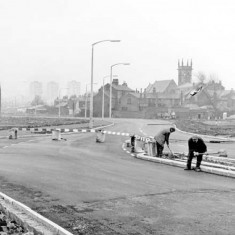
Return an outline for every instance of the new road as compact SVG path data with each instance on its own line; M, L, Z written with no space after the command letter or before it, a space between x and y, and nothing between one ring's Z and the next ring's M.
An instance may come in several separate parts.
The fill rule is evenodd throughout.
M95 133L77 133L69 135L64 135L64 139L60 141L53 141L50 136L20 138L16 140L1 139L0 148L0 165L1 191L29 206L50 219L56 222L74 234L125 234L181 234L198 234L234 234L235 228L235 182L232 178L214 175L201 172L185 171L181 168L174 167L137 159L122 149L123 144L128 138L127 136L106 134L105 143L95 143ZM104 128L113 132L128 133L133 133L143 136L153 136L159 129L171 126L168 122L153 120L118 119L113 126ZM173 151L187 151L187 139L191 136L177 131L171 135L170 145ZM227 149L229 157L234 157L234 145L230 143L213 144L208 143L209 150ZM57 207L63 208L64 214L58 214ZM3 186L8 184L8 188Z

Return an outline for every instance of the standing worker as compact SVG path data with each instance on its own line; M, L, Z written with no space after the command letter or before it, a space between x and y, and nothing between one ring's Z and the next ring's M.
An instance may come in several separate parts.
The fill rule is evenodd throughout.
M157 153L157 157L162 157L164 146L165 142L167 145L169 149L169 138L171 133L174 132L175 132L175 128L171 127L172 128L168 128L161 131L156 135L154 137L155 141L156 139Z
M197 156L196 168L194 168L197 172L201 171L200 167L202 160L203 152L204 154L207 150L207 147L205 143L201 137L194 135L196 136L192 136L188 141L188 145L189 151L188 156L187 165L185 169L186 170L191 170L191 165L193 157Z

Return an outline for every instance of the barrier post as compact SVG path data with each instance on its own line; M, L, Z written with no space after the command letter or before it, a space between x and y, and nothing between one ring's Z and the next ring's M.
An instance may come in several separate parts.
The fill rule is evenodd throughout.
M96 142L101 143L103 143L105 140L105 132L104 134L103 130L98 130L96 136Z
M155 157L157 153L156 144L156 142L154 141L152 141L152 156Z
M61 140L61 135L60 130L52 130L52 140Z
M16 128L13 128L9 130L10 134L9 132L9 139L17 139L17 132L18 132Z
M132 135L131 138L131 152L134 153L136 148L136 139L135 135Z
M149 157L150 156L155 157L157 153L156 144L156 142L154 141L147 141L149 142L145 142L144 147L145 145L145 151Z
M15 140L16 139L17 139L18 130L16 129L14 129Z

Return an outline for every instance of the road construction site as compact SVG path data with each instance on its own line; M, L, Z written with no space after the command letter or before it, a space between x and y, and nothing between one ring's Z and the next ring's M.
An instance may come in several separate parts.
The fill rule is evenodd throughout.
M123 120L120 124L116 119L113 126L105 127L108 123L97 123L96 127L101 126L105 133L104 143L95 143L97 132L92 132L83 124L78 124L54 126L46 126L46 133L31 126L25 126L18 129L17 139L8 139L10 131L6 129L1 139L1 155L0 179L3 198L10 196L12 200L22 203L28 214L31 209L35 212L50 220L51 228L57 229L65 234L134 234L155 234L159 232L165 234L188 234L189 229L185 213L177 209L180 204L171 203L169 208L165 200L158 195L174 190L174 201L178 203L184 199L178 193L182 190L189 193L194 200L198 189L204 196L205 203L211 211L210 216L204 221L200 221L200 216L206 212L200 206L196 209L198 214L190 215L200 222L199 228L194 228L194 234L198 234L200 229L211 232L206 226L208 222L214 225L213 231L218 231L222 234L229 234L233 229L233 225L227 222L232 219L233 203L228 208L224 199L223 191L227 193L227 197L232 197L234 182L232 178L205 173L207 168L219 169L215 167L221 159L227 160L227 164L218 164L227 167L226 171L233 172L233 167L228 159L235 159L233 155L233 143L226 138L226 142L209 143L211 139L219 141L219 138L208 138L207 143L211 152L218 153L217 156L204 156L203 163L209 165L203 165L203 172L198 173L178 171L171 162L175 162L180 166L185 165L185 155L187 151L187 140L189 136L178 130L176 135L171 137L171 148L176 156L172 156L166 149L165 158L159 159L151 156L150 148L144 148L141 144L135 151L134 156L127 145L127 141L133 133L143 137L147 137L157 130L155 125L151 127L152 121L132 121L132 124L137 123L138 128L132 127L129 120ZM162 212L162 215L148 214L149 206L154 202ZM60 128L62 139L58 141L52 141L52 130ZM214 205L206 194L211 190L215 193L214 197L220 201L220 205ZM177 216L173 215L172 206L178 211L178 216L182 216L186 222L178 226L179 221ZM226 217L227 225L218 220L220 216ZM146 163L137 161L137 159L141 154ZM160 125L172 125L172 123L156 122ZM226 150L227 157L222 157L218 154L225 153L222 149ZM196 177L197 184L194 189L193 184ZM213 206L217 210L217 214L213 214ZM188 197L183 200L193 203ZM162 185L170 183L169 182L173 183L166 187ZM154 161L162 164L153 164ZM215 162L209 161L210 157ZM173 195L168 199L173 200ZM39 232L35 228L34 233ZM154 195L152 199L149 195ZM171 220L171 225L167 224ZM140 204L136 204L137 200Z

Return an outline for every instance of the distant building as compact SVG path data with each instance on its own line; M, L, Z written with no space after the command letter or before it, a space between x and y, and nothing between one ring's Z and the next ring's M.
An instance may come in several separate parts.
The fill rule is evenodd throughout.
M48 81L47 86L46 95L47 103L53 103L56 98L57 96L58 98L59 88L59 84L53 81L49 82Z
M39 96L42 97L43 92L42 83L37 81L34 81L30 83L29 91L30 95L30 98L31 100L35 98L35 96Z
M173 79L171 80L166 80L156 81L152 84L149 84L146 89L146 93L155 93L153 94L160 93L168 93L174 91L177 87L177 85Z
M112 113L116 110L120 110L121 106L121 98L127 94L133 92L135 91L131 89L130 89L125 81L123 84L119 84L119 80L117 79L113 79L112 84ZM93 102L94 108L94 116L99 117L101 117L102 111L102 103L103 91L103 87L101 87L96 95L94 95L94 104ZM104 87L104 116L106 116L106 118L109 114L110 106L110 83L107 83Z
M182 61L180 65L180 61L178 61L178 86L180 86L187 83L192 83L192 59L189 65L188 60L186 65L185 66L182 59Z
M80 82L78 82L74 80L70 81L69 81L67 85L68 91L68 96L70 97L76 95L77 97L81 95L80 90L81 90L81 86Z

